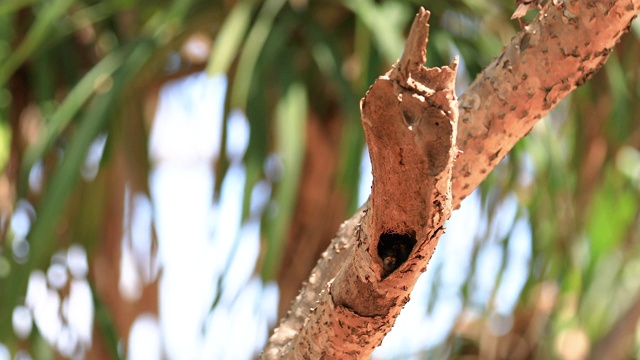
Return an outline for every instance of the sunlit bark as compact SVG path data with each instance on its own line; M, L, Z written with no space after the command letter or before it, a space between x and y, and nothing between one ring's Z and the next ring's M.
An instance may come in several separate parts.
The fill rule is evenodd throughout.
M546 114L563 98L590 78L605 62L613 47L628 29L640 6L640 0L629 0L605 3L590 1L551 1L543 8L537 18L520 32L494 61L484 70L459 99L459 123L456 143L461 152L454 165L452 191L454 208L474 190L517 142L528 133L536 122ZM287 356L300 344L314 342L307 337L319 334L332 334L330 330L335 324L328 322L317 321L319 305L324 313L340 307L330 306L335 303L334 292L331 283L359 252L352 249L359 239L372 241L364 246L374 247L378 240L375 236L363 239L356 230L374 200L341 226L341 230L317 265L291 309L267 344L263 357L269 359ZM354 341L354 348L361 344L376 343L388 329L388 324L382 324L376 319L377 313L370 313L370 330L350 338L345 336L340 338L344 341ZM371 257L372 267L380 266L380 260ZM346 304L354 300L342 298L338 304ZM318 328L310 332L304 328L308 325ZM392 308L399 304L389 298ZM300 353L292 358L303 358L305 354ZM348 295L354 297L362 295L354 292ZM343 308L343 313L352 315ZM374 169L374 185L376 180Z

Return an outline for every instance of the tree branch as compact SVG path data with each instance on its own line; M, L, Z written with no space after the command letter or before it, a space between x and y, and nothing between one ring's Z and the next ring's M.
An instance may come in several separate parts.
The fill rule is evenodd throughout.
M288 358L296 359L319 358L328 359L362 358L370 355L393 325L420 274L424 271L451 211L451 174L455 148L454 144L457 115L457 105L454 93L456 60L451 67L427 69L422 65L426 62L425 51L428 35L428 12L421 8L411 29L408 50L390 72L376 80L361 103L362 120L373 166L374 181L369 209L365 210L360 226L356 230L356 245L333 281L321 292L319 301L307 320Z
M320 291L319 298L296 339L286 345L289 349L268 349L264 357L301 359L310 358L359 358L367 356L376 348L393 325L420 274L424 272L440 236L444 231L444 222L451 215L451 173L456 150L454 143L457 129L457 104L454 91L457 60L449 67L425 69L429 13L422 8L414 21L404 55L389 72L376 80L361 103L362 120L373 166L374 179L370 207L363 210L361 220L356 226L357 241L340 270ZM283 334L279 328L276 338Z
M503 53L484 70L459 98L459 120L457 144L463 153L455 162L453 177L454 208L479 185L493 168L500 162L520 139L527 135L537 121L547 114L551 109L572 91L586 82L605 62L622 35L627 32L640 7L640 0L625 0L604 2L587 0L550 1L540 12L537 18L521 32L504 48Z
M540 12L539 16L505 47L503 53L484 70L459 99L459 119L456 144L464 153L456 160L453 170L453 205L456 209L462 200L472 192L518 141L528 133L536 122L550 111L559 101L584 82L603 65L614 46L628 30L640 7L640 0L623 0L605 3L587 0L550 1ZM263 354L264 359L277 359L289 355L293 348L306 341L304 327L305 323L321 328L333 325L312 322L311 316L318 305L327 306L329 285L333 279L336 287L338 271L352 262L353 244L371 236L385 220L372 223L373 233L365 234L356 231L358 224L372 217L362 219L370 205L376 207L372 191L371 203L367 203L349 220L345 222L314 270L293 304L288 316L284 318L270 339ZM382 338L388 329L385 324L375 323L375 318L369 326L370 331L362 336L371 336L370 343ZM421 124L421 114L411 113L411 105L404 116L409 126ZM409 38L405 54L418 52L426 54L424 48L411 48L417 44ZM379 270L385 265L369 250L373 268ZM413 66L402 60L390 75L401 80L403 73L392 75L395 70ZM407 231L412 228L394 220L397 227L388 228L397 231ZM417 135L414 143L419 144L429 136ZM341 307L345 316L354 316L353 312ZM343 299L336 303L357 307ZM437 169L439 162L435 161L427 169ZM355 309L356 314L367 314L363 309ZM377 304L369 315L385 315L376 313ZM374 192L376 187L376 169L374 164ZM400 265L406 270L409 261ZM405 83L410 84L411 78L406 76ZM371 275L383 275L374 271Z

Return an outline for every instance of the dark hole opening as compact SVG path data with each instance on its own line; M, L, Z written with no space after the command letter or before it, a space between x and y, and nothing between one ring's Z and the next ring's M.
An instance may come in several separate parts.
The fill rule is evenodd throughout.
M408 258L412 250L416 243L415 234L414 230L409 232L412 234L403 234L388 232L381 234L378 245L378 254L382 261L383 266L382 279L386 278L404 263Z
M415 120L408 112L404 111L401 110L401 114L407 126L412 126L415 122Z

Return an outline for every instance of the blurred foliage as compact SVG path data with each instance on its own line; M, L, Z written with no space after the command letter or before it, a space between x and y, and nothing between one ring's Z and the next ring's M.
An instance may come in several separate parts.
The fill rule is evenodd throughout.
M239 108L247 114L251 129L249 147L244 159L247 174L243 216L248 217L251 192L258 181L265 179L276 184L271 198L279 211L265 211L262 232L265 241L258 270L266 280L273 279L285 248L283 242L291 220L304 161L307 114L323 119L338 113L343 122L338 185L347 193L350 212L357 208L357 190L364 139L360 125L358 103L375 78L384 73L402 52L404 38L418 5L432 10L428 66L447 64L458 53L462 62L458 88L463 89L517 31L517 23L508 19L515 6L511 1L457 0L453 1L385 0L330 1L284 0L166 1L130 0L89 1L69 0L20 0L0 2L0 243L0 342L11 350L26 349L37 355L44 342L37 334L19 341L11 328L13 308L23 302L29 275L33 269L46 269L56 251L73 243L85 244L91 261L109 239L105 230L112 226L108 199L122 197L123 187L110 183L114 176L124 178L137 189L146 192L149 167L147 149L149 122L144 115L150 94L168 81L198 71L228 76L227 112ZM480 187L483 225L479 226L466 280L455 292L464 302L464 312L478 315L471 320L461 314L450 335L435 348L417 357L460 357L471 354L512 358L574 358L575 352L602 347L609 331L625 319L625 310L640 301L639 203L640 181L640 68L636 65L640 52L640 31L637 21L608 61L605 68L537 125ZM531 227L531 255L526 280L515 309L507 316L513 324L506 334L487 336L495 297L507 274L510 244L517 221L523 221ZM485 302L472 300L483 248L497 244L501 255L491 299ZM107 304L93 291L98 311L97 332L115 353L122 335L116 333ZM97 178L83 181L79 173L90 146L99 135L108 137ZM13 212L22 204L33 206L27 256L17 251L25 242L10 226ZM193 59L184 52L184 45L195 35L204 34L211 45L211 59ZM216 169L216 197L228 167L224 134ZM508 198L518 199L514 214L502 218L498 210ZM131 155L124 170L114 167L114 156L121 151ZM431 295L436 299L443 268L431 267L438 275ZM640 344L636 340L626 354L631 357L640 355ZM37 167L41 177L41 189L29 182ZM586 349L566 345L576 339L586 339ZM272 163L276 153L285 171ZM492 230L497 222L507 231Z

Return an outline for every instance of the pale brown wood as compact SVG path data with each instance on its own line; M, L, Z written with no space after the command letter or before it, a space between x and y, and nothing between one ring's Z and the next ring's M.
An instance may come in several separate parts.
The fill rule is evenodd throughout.
M627 32L640 7L640 0L623 0L612 2L585 1L549 1L533 22L527 26L504 48L503 53L490 64L465 91L458 100L459 118L456 145L462 150L453 167L452 195L454 208L479 185L515 144L530 131L532 126L573 90L589 79L604 63L621 36ZM290 351L305 341L304 337L322 333L332 324L310 322L319 302L326 301L327 290L345 264L352 262L353 247L363 236L356 236L355 230L371 204L367 203L349 220L343 224L339 233L318 263L287 316L283 319L266 346L263 359L277 359L291 355ZM386 325L372 319L369 332L353 337L352 341L372 342L362 337L379 338L378 331L386 331ZM313 331L303 331L305 323L318 328ZM382 261L376 266L383 267Z

